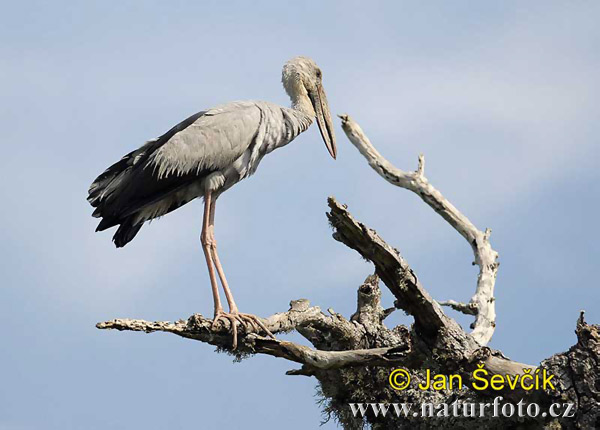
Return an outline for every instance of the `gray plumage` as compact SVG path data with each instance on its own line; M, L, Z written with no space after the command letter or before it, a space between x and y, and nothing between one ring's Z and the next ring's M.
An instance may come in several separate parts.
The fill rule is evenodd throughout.
M322 135L331 154L335 158L335 144L327 102L321 86L321 72L313 61L304 57L298 57L285 64L283 72L283 84L292 100L292 108L283 107L264 101L244 101L228 103L196 114L183 121L161 136L148 142L105 170L92 184L89 190L88 200L95 209L92 215L101 219L96 231L101 231L119 225L113 239L116 246L120 248L132 240L146 221L165 215L209 191L215 198L236 183L253 174L264 156L275 149L286 145L309 127L316 115Z

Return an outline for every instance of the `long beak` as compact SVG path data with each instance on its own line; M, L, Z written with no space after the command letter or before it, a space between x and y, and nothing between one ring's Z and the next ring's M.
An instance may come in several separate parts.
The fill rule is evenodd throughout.
M318 126L324 142L331 156L336 160L337 150L335 141L335 137L333 129L333 124L326 96L326 95L322 86L319 82L316 89L308 92L316 114L316 118Z

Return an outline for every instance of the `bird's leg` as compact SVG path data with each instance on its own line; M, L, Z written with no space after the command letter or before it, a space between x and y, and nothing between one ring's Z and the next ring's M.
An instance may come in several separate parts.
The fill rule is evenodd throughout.
M230 289L223 269L218 256L216 242L214 234L214 223L216 204L216 200L212 200L210 203L209 214L208 229L212 244L211 249L211 255L219 277L221 281L229 307L231 313L237 313L238 309Z
M214 244L212 237L210 223L210 213L212 200L212 196L210 191L205 192L205 202L203 220L203 226L201 234L201 242L207 265L212 289L214 304L214 321L217 321L217 317L225 312L221 304L218 288L218 285L212 260L211 252L211 248Z
M204 196L205 202L203 218L203 226L201 236L201 241L207 264L210 279L214 302L214 315L212 328L214 329L219 321L226 318L230 321L233 340L233 349L237 349L237 335L239 322L237 317L231 313L225 313L220 300L217 281L213 261L212 251L217 247L214 239L213 224L211 221L211 213L214 209L215 198L213 200L211 191L206 191ZM219 264L219 276L221 277L222 269Z
M214 223L216 200L212 200L210 206L210 210L208 228L209 235L211 242L210 250L214 264L222 284L229 307L229 314L223 313L214 319L213 325L221 318L228 318L232 323L232 331L233 329L233 321L235 320L241 324L248 332L248 324L256 331L260 328L274 339L274 336L257 316L250 314L240 313L236 304L229 286L217 252L216 240L214 238ZM234 338L234 350L237 345L237 330L233 332ZM233 316L232 319L229 315Z

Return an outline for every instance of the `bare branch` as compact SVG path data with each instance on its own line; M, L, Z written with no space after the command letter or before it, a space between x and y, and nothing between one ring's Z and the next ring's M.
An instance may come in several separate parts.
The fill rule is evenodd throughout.
M329 351L317 350L291 342L271 339L250 334L249 339L255 341L255 345L256 351L274 356L283 358L303 364L305 369L331 370L355 366L384 365L396 365L403 364L407 355L407 347L403 345L393 347L381 348L362 349L342 351Z
M315 370L330 370L356 366L410 366L416 361L409 341L396 337L394 346L363 349L356 349L337 351L328 351L315 349L292 342L270 338L253 333L239 337L240 342L236 351L231 351L231 335L226 327L222 326L212 329L212 320L195 313L187 320L180 320L175 322L163 321L148 321L137 319L115 319L97 324L96 328L150 333L155 332L165 332L210 344L233 353L240 357L250 354L258 353L286 359L303 365L302 369L287 372L291 375L313 375ZM329 322L322 320L330 318L321 313L318 307L309 307L303 310L294 310L274 315L264 320L265 325L273 332L287 331L293 327L297 328L315 323L330 326ZM495 374L512 374L521 373L524 368L536 368L533 366L514 362L505 358L489 355L484 361L486 369ZM331 325L338 325L340 321L335 321Z
M354 337L358 337L362 334L356 330L355 325L338 314L331 316L325 315L319 307L311 307L309 301L305 299L290 301L290 309L286 312L275 314L262 321L271 333L285 333L296 330L312 341L315 336L332 337L341 341L354 341ZM98 329L110 329L151 332L161 331L172 333L204 342L227 349L231 348L231 341L230 326L228 322L219 325L213 329L212 324L213 320L206 318L200 314L194 314L187 320L180 320L176 322L150 322L142 320L128 319L117 319L96 324ZM238 326L239 333L243 335L243 328Z
M375 266L376 272L397 299L397 306L414 317L417 330L434 338L441 329L454 334L453 338L469 343L462 329L453 319L447 317L436 301L431 298L428 292L424 289L413 270L409 266L396 249L387 244L376 232L354 219L345 206L338 203L333 197L328 197L328 203L331 210L327 215L332 226L336 230L332 237L358 252L365 258L373 262ZM464 348L474 349L474 345L463 344Z
M450 307L456 311L469 315L477 315L477 308L475 303L465 303L457 302L453 300L448 300L446 301L438 301L439 305L444 306Z
M316 350L306 346L287 341L273 339L252 333L245 336L240 336L240 343L235 353L240 356L247 354L260 353L282 358L305 365L303 371L293 371L289 374L310 374L310 369L329 370L353 366L402 364L410 349L409 345L401 344L393 347L336 351ZM215 331L211 330L212 320L205 318L201 315L195 314L186 321L182 320L175 322L153 322L136 319L118 319L96 324L98 329L115 329L121 331L138 331L149 333L158 331L172 333L182 337L200 341L214 345L224 350L229 350L231 346L231 336L225 327L221 327ZM275 332L278 327L285 327L286 331L293 325L309 324L316 321L323 322L318 314L318 308L309 308L304 311L295 311L291 310L282 314L277 314L264 321L267 328ZM296 320L295 324L290 322Z
M463 388L443 390L422 390L417 385L425 381L424 368L439 374L469 377L475 369L485 369L487 374L481 375L489 381L494 375L533 375L546 370L555 375L556 389L539 390L533 393L520 386L511 389L508 385L495 393L514 403L526 397L539 404L569 401L577 408L577 422L580 428L593 428L600 416L597 412L598 392L593 385L598 379L598 365L600 354L600 327L586 325L582 314L577 325L578 343L566 353L555 355L538 367L509 360L500 352L480 345L453 320L445 315L439 304L430 297L404 259L375 232L354 219L345 207L330 198L328 217L335 230L334 237L357 251L375 264L376 274L370 275L358 289L357 309L349 320L329 307L329 316L303 299L292 301L289 310L262 320L268 330L274 333L284 333L296 330L312 343L314 348L292 342L266 337L264 333L247 333L240 327L238 349L232 351L231 328L227 320L213 328L213 320L196 314L187 319L174 322L153 322L141 320L117 319L97 324L97 328L135 331L148 333L162 331L217 346L217 351L226 351L240 359L257 353L278 357L301 364L299 369L288 371L288 375L314 376L318 380L324 411L335 416L346 428L363 428L364 421L349 414L348 403L376 399L424 403L485 401L491 393L471 390L467 383ZM382 322L392 310L381 307L380 277L396 297L395 305L414 316L415 324L410 328L400 325L389 330ZM390 397L390 377L395 366L410 372L412 385ZM384 424L380 428L415 428L424 423L417 417L377 421L378 416L367 416L368 423ZM449 301L444 303L467 313L476 305ZM494 428L494 421L472 421L474 428ZM531 428L549 422L543 418L530 420ZM450 425L462 428L466 421L454 420ZM422 158L417 174L424 174L424 162ZM440 428L447 428L448 421L444 420ZM573 427L570 420L564 428Z
M368 374L372 377L371 368L378 367L377 375L384 376L392 367L401 367L419 372L424 366L450 372L459 370L464 373L480 364L492 374L516 374L535 367L511 361L498 352L478 345L455 321L445 316L437 303L430 298L399 253L388 245L373 231L355 221L345 208L330 198L331 211L328 215L336 230L335 236L360 252L375 263L377 275L369 275L358 290L357 309L349 321L331 309L327 315L304 299L292 301L287 312L276 314L262 320L268 330L274 333L283 333L296 330L312 343L315 348L288 341L266 337L264 333L243 333L243 328L237 327L243 335L239 337L238 348L232 352L232 338L228 321L213 328L213 320L196 314L185 320L174 322L155 322L127 319L117 319L97 324L97 328L134 331L150 333L160 331L211 344L240 358L259 353L300 363L302 368L289 371L288 375L315 376L327 390L342 386L348 371L355 375ZM382 276L396 296L398 305L415 316L414 330L399 325L391 330L384 326L383 321L390 312L381 306L381 293L378 277Z
M467 217L443 197L441 193L430 184L424 174L425 161L423 155L419 155L419 166L415 172L406 172L397 168L387 161L373 146L358 124L347 115L340 115L342 122L342 127L349 139L366 159L371 167L388 182L416 193L421 199L431 207L468 241L474 252L475 262L480 268L476 291L470 301L476 308L474 328L470 335L481 345L486 345L492 337L495 327L495 306L493 294L498 267L498 253L492 249L489 241L490 229L482 232L475 227Z

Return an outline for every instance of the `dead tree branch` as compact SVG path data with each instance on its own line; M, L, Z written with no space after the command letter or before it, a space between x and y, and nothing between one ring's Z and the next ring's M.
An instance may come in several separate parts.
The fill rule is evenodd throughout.
M519 422L486 418L475 420L456 417L448 420L424 422L418 418L384 417L368 413L363 420L351 414L348 404L374 401L392 403L488 402L497 394L514 403L524 398L546 406L553 402L571 401L576 405L577 421L581 428L592 428L599 416L597 405L600 397L594 382L600 378L600 338L598 326L588 326L581 317L577 328L578 343L566 353L557 355L543 362L539 368L510 360L500 352L481 346L453 320L445 315L438 303L431 298L405 260L374 231L353 218L345 207L330 197L328 217L335 231L333 236L374 263L376 274L368 277L358 290L356 311L349 320L331 310L329 316L304 299L293 301L288 311L276 314L262 320L268 330L279 335L295 330L311 343L312 347L284 340L274 340L261 333L245 334L240 326L238 350L231 351L232 339L227 323L212 328L212 320L195 313L189 319L173 322L152 322L141 320L117 319L97 324L97 328L147 332L161 331L210 344L241 359L256 353L282 358L301 365L299 369L288 371L288 375L304 375L318 379L325 413L335 417L346 429L362 429L366 423L374 429L447 428L518 428ZM459 374L467 381L477 365L481 365L490 375L515 375L547 369L557 376L557 390L528 392L519 388L492 393L463 389L442 391L416 388L425 381L423 374L425 369L437 374ZM391 329L383 323L391 311L381 306L380 276L396 298L395 305L416 318L412 330L400 325ZM401 392L389 388L389 373L398 366L407 369L413 381L410 387ZM573 421L549 417L529 420L529 428L573 429Z
M286 341L267 338L265 333L254 333L244 336L243 329L238 326L240 343L237 350L231 352L231 336L229 323L212 328L212 320L196 314L185 320L174 322L150 322L142 320L117 319L97 324L97 328L147 332L163 331L214 345L241 358L245 355L259 353L282 358L302 364L301 374L313 375L316 370L328 370L346 367L372 365L401 365L412 368L420 368L424 356L430 355L433 350L437 351L436 366L448 372L455 370L458 363L471 366L480 361L491 374L509 374L522 373L523 369L536 367L508 360L500 353L487 348L483 349L452 319L446 316L437 302L431 298L400 253L388 244L373 230L354 219L345 206L330 197L328 218L335 231L333 237L374 263L377 276L370 276L359 289L356 313L348 320L338 313L324 314L319 307L311 307L306 299L292 301L290 309L262 320L268 330L276 334L296 330L312 343L316 349ZM382 324L389 311L382 308L380 302L379 277L396 297L395 305L415 318L414 333L403 330L390 330Z
M315 369L328 370L354 366L379 365L402 365L411 345L398 337L394 337L394 346L364 349L349 349L359 347L365 335L365 325L355 324L336 314L329 316L322 313L319 307L311 307L306 299L291 301L290 308L287 312L276 314L262 321L272 333L283 333L296 330L313 343L322 347L324 343L343 344L342 350L318 350L292 342L266 337L266 333L250 333L245 336L241 333L239 346L235 351L231 351L231 337L229 325L221 325L213 329L212 320L195 313L187 320L154 322L136 319L115 319L97 324L96 328L150 333L155 332L168 332L182 337L207 343L216 346L221 350L230 352L241 358L249 354L259 353L282 358L302 364L304 368L303 374L312 374ZM359 305L356 314L372 316L377 311L374 307L365 313L365 306ZM383 318L383 314L376 318L378 326ZM289 374L299 374L296 370Z
M462 335L463 329L452 319L447 317L437 302L431 298L429 294L423 287L414 272L396 249L387 244L376 232L354 219L345 206L338 203L334 198L330 196L328 203L331 211L327 214L332 227L336 230L332 237L358 252L366 259L374 263L376 272L397 299L396 305L415 318L416 327L419 332L432 335L443 329L444 331L457 333L456 338L461 338L466 344L462 346L474 350L474 344L468 344L468 339Z
M471 302L467 303L457 302L453 300L449 300L445 301L438 301L438 305L450 307L456 311L468 315L477 315L477 308L475 304Z
M358 124L349 115L340 115L342 126L348 138L366 159L371 167L389 183L406 189L415 193L436 212L441 216L460 234L464 237L473 249L475 260L480 269L478 277L476 291L468 304L462 306L454 302L443 302L457 310L475 315L471 336L481 345L486 345L492 337L495 327L495 319L494 288L498 267L498 253L492 249L489 239L492 230L488 229L483 232L477 229L469 219L465 216L442 195L437 189L432 186L424 175L425 163L424 155L420 154L417 171L411 172L405 172L395 167L376 150Z

